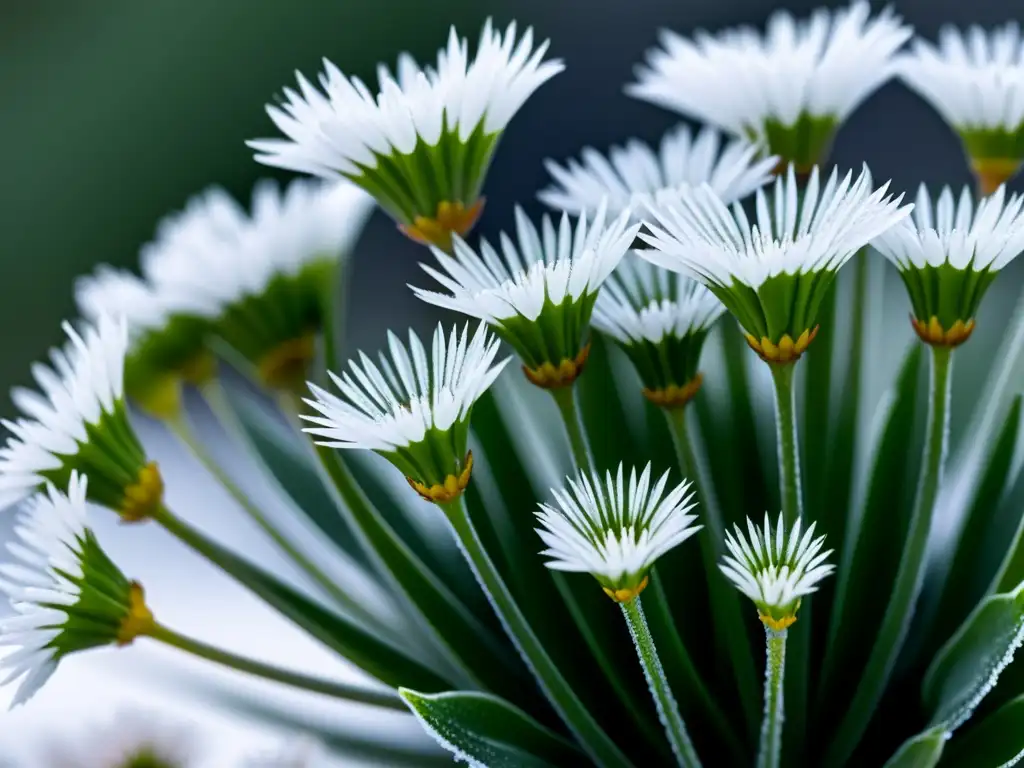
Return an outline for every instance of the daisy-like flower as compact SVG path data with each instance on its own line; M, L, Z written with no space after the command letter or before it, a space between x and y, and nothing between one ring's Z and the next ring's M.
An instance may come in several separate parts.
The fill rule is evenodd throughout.
M669 489L669 472L652 483L650 463L638 476L636 469L631 470L627 484L621 463L614 477L609 471L603 479L598 473L581 472L577 478L567 478L568 488L552 489L553 504L541 504L537 515L540 526L537 531L547 549L541 554L548 558L547 568L560 571L589 573L596 578L608 596L619 603L632 601L648 585L650 569L658 558L697 532L702 527L693 524L697 516L691 513L695 506L688 481Z
M300 178L282 190L272 181L259 182L254 191L250 216L221 190L211 190L191 203L184 214L163 227L159 240L143 252L143 269L158 295L181 315L199 314L210 319L213 331L254 365L261 380L271 388L288 389L302 386L314 351L314 336L322 328L324 308L332 296L338 262L350 252L372 209L372 199L349 182L324 183Z
M87 523L87 478L73 471L69 477L67 496L51 485L30 501L16 528L17 540L7 546L17 561L0 566L0 590L10 599L17 615L0 621L0 646L16 649L0 657L0 670L5 674L0 684L22 679L11 706L26 702L50 677L65 656L101 646L128 644L152 626L153 618L145 604L142 587L128 580L106 555Z
M48 744L45 764L57 768L193 768L201 758L200 734L193 724L166 721L162 716L132 709L117 712L110 722L90 726L83 734L62 744Z
M645 143L635 139L622 146L613 147L606 157L591 147L584 149L579 160L570 160L564 167L548 159L544 164L555 182L538 194L539 199L550 207L576 215L594 215L605 200L612 215L627 209L637 212L661 190L707 183L726 203L742 199L769 181L778 161L777 157L759 158L759 146L742 139L724 142L722 134L711 128L704 128L695 138L688 126L679 126L665 135L657 151Z
M484 239L478 253L457 237L452 256L435 247L434 253L441 269L422 265L450 294L412 288L416 295L427 302L483 320L520 355L527 378L537 386L553 389L571 385L582 371L589 353L589 321L599 289L633 242L640 224L629 224L630 213L626 210L612 223L606 223L606 207L601 206L594 218L580 217L574 229L565 213L558 224L545 215L539 231L518 207L515 213L518 244L504 233L500 236L501 254Z
M859 0L840 10L817 9L809 18L797 20L783 10L771 15L764 33L750 27L730 28L714 34L699 30L691 41L672 32L663 32L660 47L648 52L646 64L637 68L637 82L627 87L628 94L764 144L772 152L804 172L823 161L837 127L871 94L894 74L894 55L912 33L889 8L872 18L867 0Z
M974 329L976 313L986 291L998 273L1024 250L1024 199L1015 195L1007 199L1004 186L975 205L970 188L964 188L956 204L950 187L944 188L934 207L926 186L921 185L916 198L913 216L875 239L873 245L897 267L910 295L913 310L911 321L918 336L928 344L953 347L965 342Z
M710 327L725 311L723 304L702 284L681 275L671 273L642 260L634 253L627 256L606 283L595 305L592 322L596 329L612 338L630 358L642 381L644 397L663 408L679 408L689 402L700 388L702 381L698 368L701 352Z
M723 558L720 568L733 585L755 603L761 620L767 627L776 631L784 630L793 624L803 596L813 593L820 582L834 571L834 566L826 562L832 550L823 551L825 535L814 539L814 522L803 533L799 518L787 532L780 513L774 533L766 514L763 527L758 529L748 517L746 538L738 526L734 526L734 532L726 531L726 545L728 552Z
M518 40L515 22L503 34L486 21L474 59L470 60L467 41L452 28L447 47L439 52L435 67L420 68L408 53L400 55L395 77L382 64L378 70L379 92L375 97L359 78L347 77L327 60L319 81L323 92L298 75L299 93L286 88L283 106L267 106L268 115L287 138L250 141L258 162L333 179L341 174L367 190L412 239L450 249L452 233L464 235L471 229L482 209L481 190L490 161L504 129L521 106L537 88L564 68L560 60L544 61L548 43L535 47L531 28Z
M931 104L959 135L983 192L989 194L1014 175L1024 161L1024 43L1017 21L987 32L974 25L965 32L946 26L940 32L937 46L923 40L914 40L910 53L901 57L898 63L900 79Z
M447 340L440 324L434 333L430 359L416 334L410 330L408 348L393 334L389 334L390 359L382 353L379 366L362 352L343 375L329 374L341 397L310 383L313 398L305 400L320 415L302 415L313 426L305 430L319 439L318 444L334 448L371 450L385 457L405 475L409 483L423 498L440 504L452 501L464 491L470 479L473 461L467 446L471 408L498 376L509 360L495 363L500 344L481 324L471 339L468 326L460 334L454 327Z
M125 323L103 315L96 325L84 325L78 332L67 324L63 325L70 341L64 349L51 350L52 367L37 363L32 370L41 392L18 388L11 393L15 406L25 415L16 421L3 422L10 434L5 447L0 450L0 509L10 506L43 487L47 481L65 489L74 470L90 476L89 499L114 510L126 521L140 521L150 516L163 501L163 482L155 461L150 463L127 417L123 394L123 371L129 336Z
M738 203L729 208L707 186L662 194L649 209L654 218L647 225L650 231L639 236L655 249L638 252L643 258L671 270L687 273L706 285L738 320L752 349L769 363L789 363L799 358L817 333L816 316L819 304L838 270L861 248L904 218L912 209L886 193L888 183L875 191L866 167L855 181L849 172L841 180L836 171L821 185L818 167L813 168L805 189L801 191L792 165L785 177L776 179L771 204L762 189L757 192L753 223Z
M212 376L215 368L212 356L206 349L205 340L211 329L211 320L200 316L173 312L166 297L153 289L145 280L127 271L101 265L93 274L79 278L76 283L75 294L79 310L85 319L95 324L104 313L125 317L128 326L130 339L124 374L125 393L146 412L159 418L172 417L181 411L181 383L200 385Z

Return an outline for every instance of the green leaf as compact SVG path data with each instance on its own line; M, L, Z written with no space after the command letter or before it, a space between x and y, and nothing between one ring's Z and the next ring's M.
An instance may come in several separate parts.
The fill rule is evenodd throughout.
M976 768L980 766L1002 766L1012 763L1024 754L1024 694L1005 704L999 709L968 728L956 733L945 749L941 762L942 768Z
M882 398L875 421L877 428L869 455L860 513L847 538L838 573L828 642L817 700L827 707L824 717L840 715L844 703L849 700L870 650L870 644L881 623L886 604L877 595L887 594L894 582L906 529L919 456L913 448L922 352L922 345L914 343L909 351L892 387Z
M932 768L939 764L948 735L945 729L937 727L921 733L905 742L893 757L885 763L884 768Z
M923 696L926 708L931 714L931 722L942 726L951 732L968 719L984 697L995 685L1001 672L1012 660L1014 653L1024 639L1024 581L1012 592L994 595L983 600L971 615L935 658L924 679Z
M478 692L452 692L424 694L403 687L400 694L424 728L444 748L471 765L489 768L540 768L544 766L581 765L586 759L574 746L541 726L523 712L497 697Z
M161 512L157 519L169 532L223 570L313 637L385 684L395 687L417 680L417 686L430 690L442 690L451 686L445 679L403 651L371 634L358 625L328 610L265 571L220 545L180 519Z

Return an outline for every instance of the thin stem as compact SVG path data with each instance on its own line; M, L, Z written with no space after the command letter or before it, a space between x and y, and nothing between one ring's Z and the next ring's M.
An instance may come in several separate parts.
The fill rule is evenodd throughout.
M787 529L791 527L802 515L803 510L797 433L794 379L795 364L770 364L774 384L775 396L780 486L782 509Z
M390 691L376 691L359 686L336 682L283 669L279 667L234 654L176 632L158 623L147 635L152 638L172 647L234 670L308 691L348 701L371 705L408 713L408 709L399 697Z
M892 594L872 651L849 709L829 749L826 764L840 766L848 760L875 710L909 629L911 615L922 586L926 563L926 551L936 499L941 482L948 442L949 403L951 388L951 348L933 345L929 409L924 454L915 503Z
M593 471L595 467L591 451L587 439L576 400L575 386L568 386L550 390L561 414L569 440L573 458L578 470L585 471Z
M682 477L693 481L700 504L701 517L707 535L698 536L711 596L713 618L720 636L724 638L745 713L753 730L759 714L756 706L757 690L756 674L749 641L744 626L738 593L724 579L718 567L718 562L724 547L724 522L712 482L703 464L698 459L688 434L685 407L665 410L665 413Z
M777 768L780 764L784 718L785 720L784 691L785 661L787 630L776 631L766 626L766 665L764 689L764 710L759 751L757 763L757 768Z
M634 600L619 604L634 642L641 665L652 696L655 702L658 714L679 765L696 768L701 764L690 738L667 680L645 617L639 595Z
M380 631L389 632L374 615L342 590L274 525L261 510L225 471L197 437L184 418L180 417L166 421L170 431L185 445L196 459L218 482L229 495L279 548L284 553L334 600L341 608ZM228 428L221 403L212 391L207 399L223 427ZM225 394L220 389L220 397Z
M487 553L473 525L462 496L442 506L464 554L476 577L509 635L555 709L596 763L601 766L629 766L629 761L588 712L545 650L522 613Z

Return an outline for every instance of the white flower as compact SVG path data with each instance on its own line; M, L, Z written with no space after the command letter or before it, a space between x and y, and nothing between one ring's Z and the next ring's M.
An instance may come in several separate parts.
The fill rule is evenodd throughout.
M243 768L325 768L328 764L324 748L314 738L307 736L301 736L292 740L280 748L269 753L254 756L243 763Z
M25 702L49 679L64 656L71 653L116 642L124 619L129 609L131 585L103 553L87 526L87 478L72 471L66 496L48 484L46 491L30 501L16 528L17 540L7 546L18 561L0 566L0 589L10 600L17 615L0 620L0 646L16 649L0 657L1 686L22 678L11 707Z
M124 358L129 344L125 320L102 315L95 325L84 324L79 333L66 322L63 327L70 340L65 348L51 350L52 367L37 363L31 371L42 393L17 387L12 393L13 403L25 415L15 422L3 421L11 435L0 453L0 509L14 504L42 486L47 479L59 483L69 469L77 468L93 477L95 493L92 500L128 514L124 493L126 487L138 482L146 467L144 453L126 417L123 401ZM155 486L153 503L160 499Z
M319 444L335 448L391 451L423 440L427 430L448 430L458 421L465 418L474 403L491 385L508 361L494 364L500 345L481 325L470 339L468 325L460 335L454 327L446 342L444 328L439 324L433 336L430 360L417 334L410 330L407 348L394 333L388 333L390 360L382 352L379 367L364 353L359 353L359 362L350 361L348 371L339 376L330 371L330 377L344 397L338 397L311 383L310 388L315 398L305 401L323 416L303 416L318 426L305 431L326 439Z
M825 536L814 538L814 523L801 535L801 520L797 520L787 532L781 513L773 534L767 514L762 528L757 528L748 517L747 524L748 534L746 538L738 526L734 526L734 532L726 531L726 545L728 553L719 567L734 586L753 601L762 615L762 620L774 629L783 629L794 621L801 598L816 591L818 583L834 571L834 566L825 562L833 550L822 551Z
M169 318L170 313L165 301L145 280L130 272L101 264L93 274L80 277L75 282L75 297L78 308L85 319L95 324L102 315L124 317L131 337L135 339L144 332L164 328Z
M549 43L544 42L534 51L532 28L518 41L514 21L503 34L486 21L474 60L470 61L467 41L451 29L447 47L439 52L436 67L421 70L408 53L399 57L396 77L383 64L377 69L380 91L376 98L358 78L345 76L334 64L325 60L320 82L323 93L298 74L299 93L286 88L283 107L267 106L268 115L287 138L250 141L258 162L333 179L339 173L355 177L377 167L378 159L395 153L411 155L419 142L436 146L446 128L465 143L479 126L486 135L502 131L522 105L537 88L564 68L560 61L542 61Z
M808 19L795 20L787 11L776 11L769 19L764 33L749 27L730 28L715 34L700 31L690 40L671 32L662 33L661 48L649 51L646 65L637 68L637 82L626 89L629 94L711 124L735 134L761 140L787 160L818 163L822 145L801 149L771 140L771 125L790 129L802 118L827 122L831 130L894 73L893 56L912 33L889 8L871 19L868 1L860 0L840 10L817 9ZM826 144L832 130L819 138Z
M618 269L606 283L595 305L592 321L594 327L611 336L624 345L645 341L657 344L667 336L681 337L707 330L725 311L725 307L704 285L683 276L666 271L642 260L634 251L622 261Z
M1002 129L1013 133L1024 125L1024 45L1017 22L1012 22L988 32L975 25L964 32L950 26L941 28L937 46L920 39L914 40L911 53L901 56L898 63L899 76L914 90L933 105L948 123L958 129Z
M541 504L537 515L540 525L537 531L547 548L542 555L551 559L545 564L553 570L588 573L595 576L613 599L624 601L634 598L646 584L647 572L659 557L697 532L701 526L693 526L696 516L690 512L695 506L688 481L667 491L669 472L664 473L652 486L650 464L637 476L636 468L631 471L628 484L624 480L624 468L620 463L615 477L608 471L603 481L599 474L583 472L576 479L568 478L568 489L552 489L554 504Z
M218 318L227 307L247 297L262 295L276 277L296 278L306 266L321 260L333 261L350 251L373 207L371 198L348 182L328 184L298 178L282 190L276 183L265 179L254 187L251 216L223 191L215 187L190 201L184 212L167 220L159 227L157 240L142 250L142 268L158 296L168 303L172 312Z
M115 712L109 722L87 726L81 735L62 744L48 744L46 752L46 765L62 768L133 768L137 766L151 766L155 768L192 768L200 758L200 735L197 728L189 723L171 722L156 714L132 709Z
M657 151L635 138L622 147L613 147L606 157L592 148L583 149L580 161L571 160L563 167L549 159L544 164L556 183L539 193L538 198L550 207L575 214L596 212L605 198L612 213L628 209L637 212L644 200L650 200L662 189L707 183L726 203L742 199L769 181L778 157L758 158L760 147L745 140L733 140L723 145L722 134L706 127L695 138L687 126L679 126L665 135Z

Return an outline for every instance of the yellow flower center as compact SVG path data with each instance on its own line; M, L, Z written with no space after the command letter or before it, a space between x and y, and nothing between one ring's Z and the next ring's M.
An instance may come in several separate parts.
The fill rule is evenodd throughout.
M777 343L773 342L767 337L763 337L759 340L751 334L744 334L748 344L765 362L777 364L786 364L798 360L816 336L819 329L817 325L812 329L805 329L795 341L789 334L784 334Z
M471 450L466 456L464 468L458 476L450 474L445 478L444 482L428 486L410 477L406 478L411 487L425 500L438 504L446 503L455 500L466 488L470 480L473 464L473 458Z
M607 587L603 587L603 590L607 596L617 603L625 603L634 599L645 589L649 582L649 576L645 576L641 582L637 586L627 589L619 589L613 590Z
M144 589L138 582L131 582L129 597L129 609L121 624L117 637L117 644L121 646L131 644L137 637L150 634L155 625L154 616L146 604Z
M305 385L309 368L316 352L315 335L311 332L300 337L286 341L267 352L258 363L259 379L271 389L287 391L302 391Z
M156 462L150 462L140 470L137 481L125 488L120 513L122 520L126 522L141 522L151 517L161 504L163 500L164 484Z
M936 346L956 347L963 343L969 338L975 327L975 319L970 319L965 322L958 318L949 329L944 329L936 316L932 316L927 323L920 321L911 315L911 322L914 329L921 340L931 345Z
M784 617L780 619L776 619L766 614L759 613L760 620L769 628L777 632L787 629L795 623L798 618L794 615Z
M434 217L416 216L411 225L399 225L400 230L414 241L427 245L434 245L447 252L451 251L453 234L463 236L471 230L477 221L483 209L484 199L480 198L468 208L460 201L453 202L443 201L439 203Z
M534 368L523 367L524 373L531 383L545 389L555 389L571 385L579 376L582 372L589 355L591 345L588 341L574 359L563 358L557 366L550 362L546 362Z
M691 380L681 387L675 384L671 384L667 387L655 389L643 388L642 393L647 399L659 407L670 409L683 407L696 395L702 384L703 377L702 373L697 373Z

